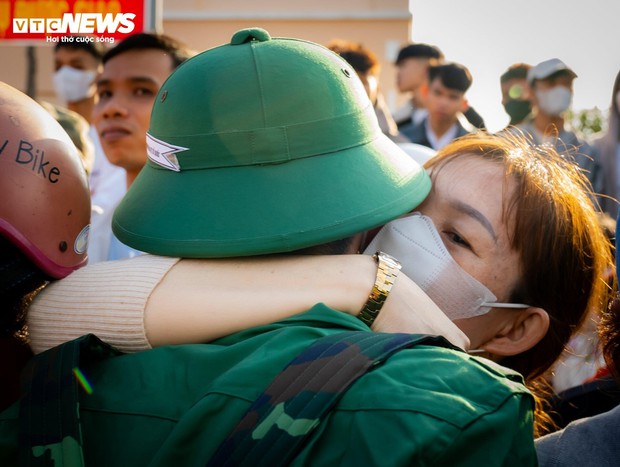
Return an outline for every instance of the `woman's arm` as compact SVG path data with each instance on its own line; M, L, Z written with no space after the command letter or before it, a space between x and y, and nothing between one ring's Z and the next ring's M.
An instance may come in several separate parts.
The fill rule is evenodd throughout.
M209 341L240 330L277 321L307 310L320 301L337 310L357 315L366 302L375 280L378 265L370 255L340 255L336 256L281 256L235 259L201 260L183 259L175 264L156 287L147 302L144 319L147 339L152 346ZM408 277L400 273L373 327L377 331L440 334L459 347L468 348L469 340Z
M206 342L236 331L282 319L307 310L320 301L332 308L355 315L362 309L375 282L377 265L371 256L363 255L285 257L281 256L214 260L193 260L143 255L128 260L103 262L80 269L64 279L52 282L38 294L28 309L28 321L31 346L35 354L90 332L124 352L133 352L159 345ZM462 348L468 348L469 342L465 336L408 277L400 273L373 327L375 331L439 334Z

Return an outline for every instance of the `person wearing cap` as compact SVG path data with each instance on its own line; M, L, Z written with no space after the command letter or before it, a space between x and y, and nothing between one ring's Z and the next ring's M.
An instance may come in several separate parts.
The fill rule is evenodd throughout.
M394 120L399 128L419 123L426 116L424 97L422 91L427 84L429 66L440 62L444 57L440 49L433 45L420 43L406 45L400 49L395 62L397 69L397 89L404 94L410 94L407 102L393 113Z
M427 114L420 123L401 128L401 132L413 143L439 150L453 140L471 132L459 122L458 115L466 109L468 105L465 95L472 82L472 78L468 69L460 64L452 63L445 63L429 67L429 81L428 86L423 92L426 97Z
M541 62L534 66L528 71L527 80L531 89L532 111L531 116L514 127L536 144L548 143L553 145L557 151L570 157L581 167L591 183L594 192L600 192L602 181L598 151L592 146L580 138L573 132L566 128L564 116L571 104L573 93L573 81L578 75L562 61L556 57Z
M529 95L530 95L529 86L527 82L527 72L531 69L531 65L523 63L517 63L510 66L500 77L500 83L502 95L502 104L506 112L510 116L509 125L515 125L520 123L530 114L532 106Z
M345 61L319 45L300 40L270 37L263 29L237 31L230 44L211 49L186 61L163 84L155 101L148 136L149 160L115 212L113 227L120 240L149 253L188 258L260 255L285 252L349 252L361 243L360 234L412 210L430 191L429 175L381 133L362 84ZM212 344L172 346L120 356L91 339L81 341L98 361L80 358L78 380L93 391L79 392L79 407L69 405L61 412L80 427L69 436L60 424L48 427L55 437L36 436L27 455L33 457L51 450L56 458L83 455L86 465L180 464L207 463L255 399L287 364L320 336L339 335L348 330L369 332L377 311L371 304L382 301L399 272L396 261L379 252L376 256L381 272L375 285L377 292L363 310L363 321L320 305L288 320L228 336ZM307 440L292 462L310 464L408 465L412 463L456 463L533 465L532 400L517 374L451 348L424 345L401 351L353 384L324 422L315 426L314 420L288 419L286 412L263 425L254 438L260 438L264 428L293 437L308 432ZM14 449L16 442L4 437L13 427L16 407L0 417L3 445ZM32 432L38 435L43 416L32 419ZM41 401L34 395L32 410L40 414ZM40 356L60 356L63 349L54 349ZM70 385L77 380L60 378ZM303 87L304 93L289 92Z

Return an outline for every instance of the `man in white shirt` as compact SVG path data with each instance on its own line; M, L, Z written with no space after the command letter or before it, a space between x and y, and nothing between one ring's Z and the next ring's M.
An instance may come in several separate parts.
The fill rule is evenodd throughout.
M92 123L92 115L96 100L95 85L96 78L103 68L102 60L105 50L100 43L87 41L83 42L59 42L56 46L54 52L55 71L53 81L56 94L66 105L69 110L76 112L87 120L90 125L88 135L94 149L94 160L89 177L92 210L91 215L91 234L88 251L90 264L108 259L111 231L109 227L114 209L126 192L126 175L125 170L110 163L105 155L96 130Z
M122 41L103 56L103 70L95 82L98 98L93 113L93 121L103 148L110 163L121 168L126 175L124 180L125 188L129 187L147 161L146 138L153 102L160 87L176 67L191 55L189 49L183 44L167 36L154 34L135 34ZM111 228L112 215L120 199L112 207L99 214L98 223L93 220L89 250L89 255L96 255L95 260L113 260L136 256L139 252L121 243L113 234Z

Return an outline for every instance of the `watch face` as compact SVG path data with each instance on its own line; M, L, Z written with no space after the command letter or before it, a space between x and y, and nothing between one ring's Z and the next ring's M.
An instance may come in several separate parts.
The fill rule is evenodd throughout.
M376 258L385 261L388 265L389 266L393 268L401 269L401 265L399 261L397 259L386 253L380 251L375 254Z

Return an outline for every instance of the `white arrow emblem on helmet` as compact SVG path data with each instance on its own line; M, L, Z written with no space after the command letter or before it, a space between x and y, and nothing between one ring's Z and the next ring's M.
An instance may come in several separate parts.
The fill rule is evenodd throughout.
M180 166L175 153L176 153L190 149L183 147L177 146L155 138L147 133L146 137L148 158L155 163L165 168L178 172L180 171Z

